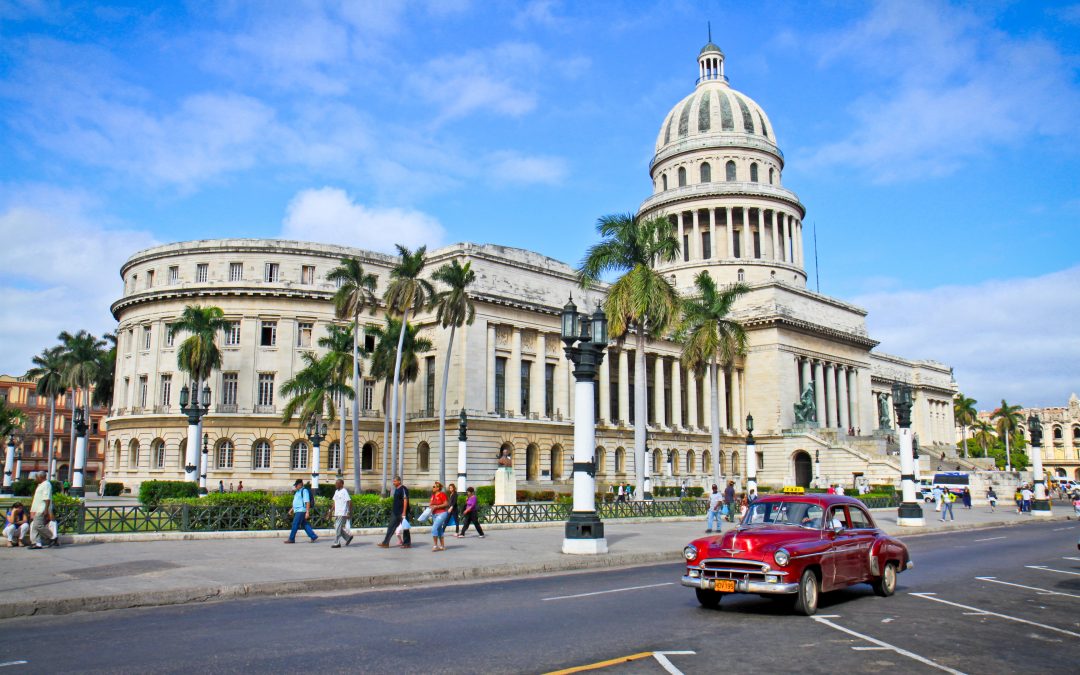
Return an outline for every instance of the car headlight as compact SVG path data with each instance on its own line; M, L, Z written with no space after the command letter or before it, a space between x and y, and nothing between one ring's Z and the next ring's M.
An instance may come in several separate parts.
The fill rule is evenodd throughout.
M688 561L696 559L698 555L698 551L695 547L691 545L687 545L683 551L684 558Z
M787 565L790 559L790 555L788 551L783 548L779 548L774 554L774 560L776 564L782 567Z

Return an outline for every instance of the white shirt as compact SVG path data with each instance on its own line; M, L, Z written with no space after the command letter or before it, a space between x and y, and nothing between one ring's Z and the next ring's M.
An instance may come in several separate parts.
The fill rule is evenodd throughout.
M710 493L709 500L709 508L714 511L718 509L723 500L723 494L719 492Z
M333 496L333 501L335 509L335 517L344 517L348 515L349 511L349 504L351 500L350 495L344 487L343 488L336 490Z
M842 496L844 495L844 488L840 486L836 486L836 494Z
M1025 500L1031 500L1033 497L1033 492L1027 489L1024 489L1021 494L1022 494L1022 498Z

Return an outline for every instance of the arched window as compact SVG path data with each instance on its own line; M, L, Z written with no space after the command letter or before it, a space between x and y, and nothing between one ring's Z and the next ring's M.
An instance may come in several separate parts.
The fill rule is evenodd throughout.
M685 167L678 167L678 186L682 187L686 186L687 180L686 171Z
M163 439L157 438L151 443L151 455L154 469L160 469L164 468L165 462L165 443Z
M707 450L702 453L701 472L705 474L710 474L712 470L711 461L711 451Z
M695 454L693 450L688 450L686 454L685 465L685 472L688 474L693 474L695 471Z
M1073 427L1073 440L1080 439L1080 426L1075 426L1077 427Z
M417 472L425 472L429 471L430 448L427 442L420 442L417 447Z
M653 452L653 468L652 470L653 474L658 475L662 473L663 455L661 449L655 449Z
M705 183L711 182L711 168L710 163L706 162L701 164L700 169L700 182Z
M668 462L670 469L672 475L679 475L680 471L679 460L679 454L677 450L671 449L668 454Z
M342 468L341 459L341 450L339 441L334 441L328 446L327 463L327 467L328 471L340 472Z
M252 465L254 469L258 470L271 468L271 446L268 440L264 439L259 439L253 446L253 460Z
M139 443L137 439L132 439L129 443L128 449L129 453L128 459L130 468L137 468L139 464Z
M183 438L180 443L178 453L178 465L180 469L184 469L186 464L187 439Z
M367 442L362 446L361 461L361 467L362 471L373 471L375 466L375 447L373 443Z
M730 160L725 164L725 175L726 181L736 181L736 166L734 161Z
M113 465L114 469L120 467L121 463L122 449L120 440L116 440L114 444L114 450Z
M775 172L773 168L769 168L769 184L774 184L774 178Z
M737 282L741 282L745 281L745 273L743 269L738 269L737 274Z
M750 182L758 182L758 163L751 163L750 168Z
M731 456L731 474L739 474L740 470L739 453L734 451Z
M232 469L234 462L234 446L230 439L223 439L218 444L216 451L216 469Z
M534 442L527 445L525 453L526 469L526 481L535 481L540 474L540 469L539 448Z
M602 475L606 474L606 454L605 449L601 446L596 446L594 458L596 468L595 470L597 475Z
M622 447L618 447L615 452L615 474L621 474L625 473L625 449Z
M1054 440L1062 440L1063 436L1061 427L1056 427L1056 425L1053 429L1053 436Z
M291 452L291 469L295 471L308 469L309 446L306 441L301 440L294 443Z
M563 451L561 445L555 445L551 447L550 456L550 472L552 480L558 480L562 478L563 473L562 468L563 458Z
M668 190L668 179L666 174L662 174L662 188L664 191Z

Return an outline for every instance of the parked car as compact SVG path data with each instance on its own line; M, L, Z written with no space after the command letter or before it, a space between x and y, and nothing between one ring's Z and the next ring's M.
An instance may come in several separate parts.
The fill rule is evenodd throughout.
M888 597L895 592L898 573L913 567L906 545L878 529L862 502L849 497L822 494L762 496L752 504L738 527L721 535L706 536L690 542L683 551L687 563L681 585L694 588L699 603L706 608L716 608L724 596L734 593L751 593L774 597L790 598L799 613L809 616L816 612L820 593L868 582L879 596Z
M919 482L917 487L920 496L923 500L925 504L933 501L933 485L928 479L924 479Z

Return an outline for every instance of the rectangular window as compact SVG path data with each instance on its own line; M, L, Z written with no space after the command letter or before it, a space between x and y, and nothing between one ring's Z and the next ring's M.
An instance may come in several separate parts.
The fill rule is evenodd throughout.
M672 418L672 408L673 404L671 382L672 384L672 368L678 367L674 362L670 368L666 360L663 362L664 376L665 379L664 384L664 417L663 422L664 426L670 426Z
M274 373L260 373L258 380L258 395L257 404L260 406L273 406L274 402Z
M310 348L312 344L313 323L307 322L298 322L297 339L297 347L304 348Z
M148 377L144 375L139 377L139 408L145 408L147 404L148 390Z
M432 412L435 408L435 357L427 357L425 360L425 370L426 404L425 409Z
M208 263L198 263L196 269L196 283L204 283L208 281Z
M702 244L703 258L708 259L712 257L712 253L711 232L702 232Z
M240 343L240 335L241 323L238 321L231 321L228 325L225 332L225 346L238 346Z
M760 259L761 257L761 240L759 231L753 231L752 234L753 243L754 257Z
M231 262L229 268L229 282L235 282L243 280L243 264L239 262Z
M260 334L260 346L269 347L276 346L276 335L277 321L261 321Z
M254 451L254 469L269 469L271 466L271 448L269 443L265 440L261 440L256 443Z
M130 377L125 377L123 381L123 389L121 393L122 399L122 406L126 407L129 399L130 385Z
M146 278L146 288L152 288L153 286L154 278L155 274L154 270L148 270Z
M376 348L376 337L370 332L365 332L363 348L365 352L370 353L374 352Z
M138 276L139 275L135 274L131 276L131 290L133 291L137 290L137 284Z
M628 382L631 383L628 399L628 421L632 426L635 421L635 400L636 398L632 383L635 383L635 361L633 353L631 351L628 361Z
M733 237L732 241L733 245L733 258L742 258L741 241L741 237L742 233L741 230L735 230L733 233Z
M164 374L160 376L160 404L165 407L170 406L171 396L171 374Z
M551 419L554 415L554 387L556 366L553 364L545 364L545 416Z
M143 350L149 350L151 346L151 326L143 326Z
M683 235L683 241L682 245L683 249L683 258L684 262L689 262L689 235Z
M304 265L302 266L301 283L304 284L313 284L315 277L315 266Z
M27 398L27 406L36 406L38 398L37 393L35 390L32 389L28 391Z
M528 361L522 360L520 364L520 413L527 416L530 411L530 394L531 372L532 362Z
M495 411L502 414L505 410L505 380L507 359L504 357L496 357L495 362Z
M237 406L238 373L232 372L227 372L222 374L222 386L221 401L222 405L231 406Z
M375 382L374 380L366 379L363 383L362 407L365 411L373 409Z
M265 266L264 277L264 281L269 282L275 282L279 281L279 263L266 263Z
M619 396L618 392L619 390L618 369L613 362L609 370L609 415L608 419L614 422L619 422ZM614 363L616 354L610 354L609 357Z
M171 324L164 324L163 328L164 332L165 340L165 347L174 347L175 337L173 333Z
M179 282L179 266L170 266L168 269L168 284L175 284Z

